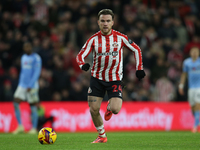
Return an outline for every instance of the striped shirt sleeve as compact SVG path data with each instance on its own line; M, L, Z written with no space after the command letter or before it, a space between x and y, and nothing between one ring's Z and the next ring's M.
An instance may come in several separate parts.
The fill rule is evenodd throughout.
M78 54L76 58L76 60L80 68L85 64L85 59L91 52L94 46L94 38L89 38L91 39L88 39Z
M133 42L132 40L128 39L128 37L126 36L122 36L124 37L123 40L124 46L133 52L134 52L134 54L136 61L136 70L143 70L142 55L141 50L138 45Z

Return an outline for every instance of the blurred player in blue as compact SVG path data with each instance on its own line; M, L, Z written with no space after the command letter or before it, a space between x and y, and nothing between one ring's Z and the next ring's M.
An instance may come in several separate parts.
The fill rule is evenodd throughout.
M19 83L17 88L14 94L14 107L16 118L18 123L18 127L17 128L13 133L16 134L22 132L24 132L24 128L22 124L20 113L20 109L19 106L20 102L27 100L27 101L30 105L31 111L32 129L27 133L33 133L31 134L37 133L38 116L37 111L37 104L39 100L38 92L39 90L38 79L40 75L41 71L41 68L42 64L40 56L37 54L32 52L32 45L30 42L26 42L23 46L23 49L25 53L21 58L21 69Z
M184 95L184 86L187 76L188 78L188 100L192 110L194 117L194 125L192 129L193 134L194 133L197 132L198 127L199 123L200 111L200 65L199 48L195 47L192 47L190 51L190 57L184 60L183 65L183 72L181 76L179 87L179 93L182 95Z

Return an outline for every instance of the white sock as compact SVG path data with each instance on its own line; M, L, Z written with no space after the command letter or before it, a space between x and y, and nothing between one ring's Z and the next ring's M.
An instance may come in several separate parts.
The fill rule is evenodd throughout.
M100 125L102 126L96 127L96 128L98 132L100 137L106 137L105 130L104 129L104 125Z

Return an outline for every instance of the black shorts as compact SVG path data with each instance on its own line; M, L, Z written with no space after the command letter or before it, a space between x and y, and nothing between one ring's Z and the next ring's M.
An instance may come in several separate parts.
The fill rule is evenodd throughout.
M113 97L118 97L122 99L122 88L121 81L112 81L108 82L100 80L91 76L90 85L89 89L88 90L88 95L91 96L102 97L102 99L107 91L107 94L109 99Z

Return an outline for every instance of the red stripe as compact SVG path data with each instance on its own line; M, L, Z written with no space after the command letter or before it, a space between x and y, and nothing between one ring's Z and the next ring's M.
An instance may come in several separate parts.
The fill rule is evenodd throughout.
M89 51L84 58L85 59L90 53L94 47L94 38L90 48L89 47Z
M104 64L104 68L102 72L102 77L105 82L105 72L108 66L109 60L109 56L106 56L105 59ZM110 42L109 36L104 37L106 38L106 52L110 52L110 45L111 47Z
M109 81L112 81L113 80L112 77L113 76L112 71L116 63L116 60L113 60L112 63L111 67L109 71Z
M76 59L76 60L79 66L84 64L83 59L82 61L82 56L84 52L82 49L77 56Z
M141 50L140 50L139 46L138 46L134 43L131 44L138 52L139 57L138 55L139 59L138 57L139 61L139 64L137 70L142 70L143 69L142 58ZM134 54L135 58L137 57L135 56Z
M100 134L99 132L99 135L104 135L106 133L104 132Z
M96 53L94 53L93 64L91 75L93 76L94 74L94 68L96 64Z
M98 34L98 53L102 53L102 41L101 34ZM98 62L97 66L98 65L96 74L96 78L100 79L99 78L99 72L101 68L101 60L102 56L99 56L98 59L97 63Z
M121 56L122 52L122 48L119 50L119 61L116 72L116 79L119 80L120 80L119 74L118 74L120 66L121 58L122 60ZM123 41L122 43L121 41L121 46L119 47L122 47Z
M79 66L84 64L84 62L81 56L82 56L84 52L87 47L89 42L93 37L97 36L100 32L100 31L94 34L94 35L89 38L85 44L85 47L82 47L81 51L79 53L76 58L76 60ZM92 49L93 47L94 49L94 40L90 48L89 53L85 56L87 57L91 51Z
M115 58L112 62L111 69L110 67L109 74L109 81L112 81L112 76L113 76L112 72L114 67L116 63L116 59ZM113 33L113 43L115 42L119 42L117 40L117 35ZM115 46L113 50L114 52L117 51L118 48L116 47ZM119 46L119 45L118 44L118 46ZM116 57L117 57L117 56L116 55Z
M90 53L93 48L94 44L94 40L93 43L91 45L91 46L88 53L86 55L82 60L82 55L84 54L86 49L87 49L88 45L89 41L90 43L91 37L86 43L85 47L82 48L78 55L77 54L76 60L79 66L85 64L83 59L85 59Z

